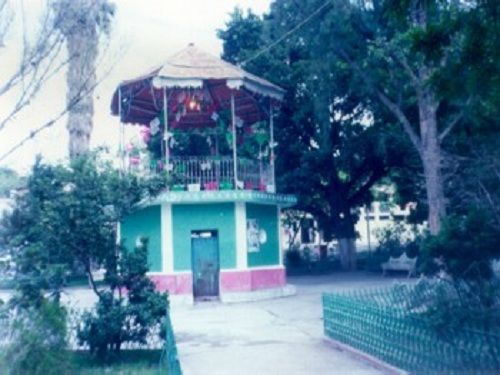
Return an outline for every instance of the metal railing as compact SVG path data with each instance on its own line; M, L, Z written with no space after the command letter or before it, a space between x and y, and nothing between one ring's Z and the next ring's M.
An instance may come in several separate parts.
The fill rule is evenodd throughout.
M392 287L379 290L356 291L345 294L323 294L324 331L327 336L333 339L412 373L460 374L465 373L490 374L499 372L500 340L500 331L485 329L484 322L476 322L470 321L462 325L460 329L453 331L450 336L444 336L431 328L427 317L421 315L421 311L410 311L397 301L408 301L408 295Z
M165 344L160 361L160 368L166 368L169 375L182 375L182 372L180 362L178 358L177 346L170 317L170 313L168 309L166 316L165 325Z
M235 189L235 184L233 158L229 156L172 156L167 167L162 161L151 161L149 167L145 169L151 173L156 173L168 171L172 177L174 184L181 188L188 188L190 185L193 189L210 190ZM258 190L271 192L275 192L275 186L273 166L268 162L243 158L237 158L237 189ZM129 168L139 170L144 167L135 166L129 163Z

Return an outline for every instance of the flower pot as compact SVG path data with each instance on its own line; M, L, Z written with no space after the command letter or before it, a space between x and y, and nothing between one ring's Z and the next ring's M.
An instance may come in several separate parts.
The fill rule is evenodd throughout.
M249 181L245 181L244 186L245 190L253 190L254 188L253 183Z
M182 184L174 184L171 189L173 191L183 191L185 190L185 186Z
M233 188L233 183L231 182L221 182L220 185L220 190L232 190Z
M218 182L214 181L212 181L204 184L204 189L208 191L212 191L217 190L219 189L219 185Z
M192 192L196 192L200 191L201 186L200 183L191 183L193 184L188 184L187 187L188 191Z
M275 185L266 185L266 191L269 193L276 193L276 189Z

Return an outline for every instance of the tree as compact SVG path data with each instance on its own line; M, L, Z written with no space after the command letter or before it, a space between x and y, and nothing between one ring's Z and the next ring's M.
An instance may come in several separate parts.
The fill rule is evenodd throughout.
M436 234L446 213L445 184L445 154L442 148L450 134L461 124L477 99L473 92L466 90L456 90L453 95L443 88L456 86L456 77L449 76L449 70L458 66L463 70L465 44L462 25L466 17L477 8L461 2L435 1L362 1L358 2L336 1L322 23L320 40L332 53L328 57L346 63L351 69L354 80L359 80L359 88L369 97L379 102L400 124L420 157L424 174L430 233Z
M314 51L316 38L313 32L304 32L271 50L254 58L260 51L243 49L253 44L246 40L269 40L273 34L283 34L290 24L288 17L295 16L295 7L287 2L275 2L270 13L260 27L252 27L253 35L243 31L244 25L257 22L251 14L246 19L236 12L224 32L219 32L219 36L224 38L224 55L233 61L250 61L244 66L253 73L265 76L288 90L277 123L278 156L277 163L280 190L299 195L298 208L310 213L318 220L326 240L338 239L341 253L342 267L355 268L355 225L358 219L356 209L371 200L370 188L386 175L391 165L399 163L406 153L405 142L395 135L394 128L390 123L385 123L382 116L373 116L378 108L357 93L350 81L349 69L317 55ZM240 56L228 56L236 52Z
M47 165L39 160L34 166L31 174L28 179L25 192L16 198L12 212L4 218L2 238L11 252L17 267L17 285L21 292L21 296L27 297L27 302L35 304L40 300L44 290L49 290L57 295L64 284L65 272L77 266L85 271L96 294L100 294L93 280L91 269L103 266L111 253L115 254L117 250L116 237L116 225L133 207L142 197L142 188L137 178L127 175L122 176L107 163L100 161L95 154L84 158L79 158L67 165Z
M240 53L243 51L250 51L257 50L262 44L263 40L262 36L263 26L262 22L259 16L255 15L249 8L246 13L240 8L236 7L230 15L230 19L226 25L225 29L217 30L217 35L223 42L223 52L221 58L234 64L242 61Z
M106 0L59 0L55 4L57 11L56 27L61 31L65 38L70 61L67 74L67 104L70 109L69 111L67 127L70 136L69 145L69 154L72 159L88 151L93 124L93 93L97 83L96 72L96 62L98 53L99 33L109 34L110 23L115 10L114 6Z
M449 179L448 194L450 210L453 214L464 215L472 209L480 209L488 219L490 225L500 233L500 123L498 119L500 115L500 47L500 31L498 19L500 4L494 1L482 1L474 8L463 15L462 20L464 47L461 51L460 59L455 66L451 66L445 81L446 85L441 84L439 88L447 96L456 96L458 92L464 92L473 99L473 104L461 127L449 137L446 146L448 153L447 158L451 170ZM452 78L461 74L460 82Z
M69 164L48 165L38 161L33 168L25 192L17 197L12 212L4 218L1 233L16 264L15 285L16 291L11 302L12 306L23 311L40 311L49 303L59 306L60 293L66 284L66 276L75 268L84 269L94 292L98 298L95 311L86 312L83 316L83 324L79 328L79 338L82 343L89 344L93 353L101 359L105 358L110 351L119 351L122 343L127 341L143 343L153 327L158 329L167 310L167 295L156 293L154 285L146 276L148 269L146 244L135 249L124 249L117 241L117 223L130 213L141 200L161 188L155 183L152 188L147 181L140 181L137 177L121 173L99 158L97 153L73 159ZM92 272L96 268L106 269L104 287L97 286Z
M20 188L23 184L25 182L23 177L19 176L15 171L9 168L4 168L0 167L0 197L8 197L11 190L16 188Z

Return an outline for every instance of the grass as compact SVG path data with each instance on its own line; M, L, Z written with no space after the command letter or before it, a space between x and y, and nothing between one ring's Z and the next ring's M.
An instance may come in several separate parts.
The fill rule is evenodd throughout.
M167 374L168 370L164 364L160 369L161 350L122 350L119 357L111 363L103 364L98 362L94 359L85 351L68 351L69 361L68 365L65 370L57 370L57 374L66 375L119 375L163 375ZM8 365L0 353L0 374L9 374Z
M74 287L89 286L88 278L84 277L70 277L67 281L65 285L65 287ZM15 288L15 283L13 279L11 278L2 278L4 277L0 278L0 290L10 290ZM95 282L97 286L100 286L105 285L105 282L101 280Z
M72 363L72 374L83 374L81 375L100 374L112 375L116 374L125 375L140 374L149 375L166 374L166 368L160 369L159 365L161 356L161 350L123 350L119 358L111 363L107 364L102 364L97 362L88 355L88 352L80 351L72 352L71 365Z

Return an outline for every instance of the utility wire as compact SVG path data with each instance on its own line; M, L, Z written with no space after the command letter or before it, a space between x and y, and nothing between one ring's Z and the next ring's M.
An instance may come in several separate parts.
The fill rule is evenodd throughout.
M327 0L327 1L302 21L293 28L285 33L279 38L262 49L256 53L256 54L240 63L241 67L242 66L255 59L275 46L281 42L292 34L313 18L329 5L331 4L332 0Z

